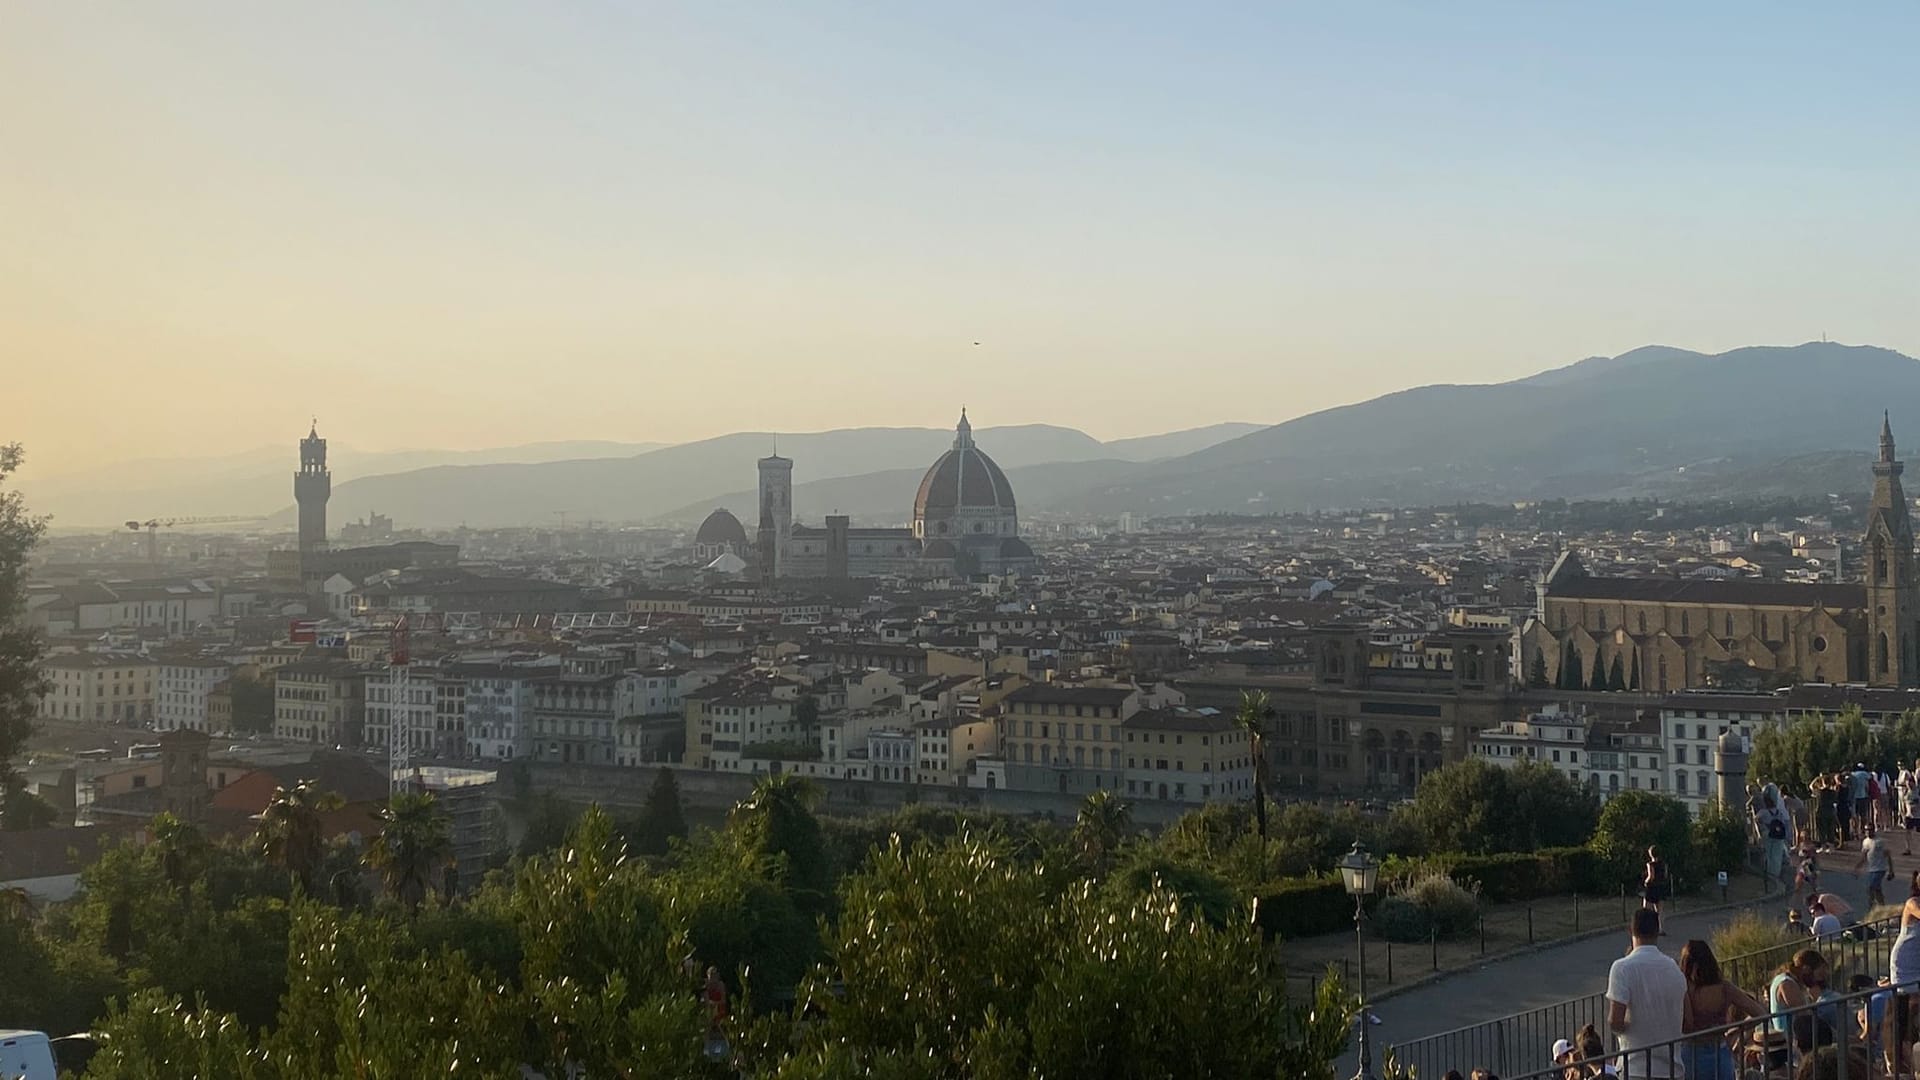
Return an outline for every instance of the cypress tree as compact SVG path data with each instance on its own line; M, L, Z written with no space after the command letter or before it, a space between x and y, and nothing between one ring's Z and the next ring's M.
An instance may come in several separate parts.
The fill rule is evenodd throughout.
M1600 651L1596 648L1594 655L1590 677L1588 681L1588 687L1595 691L1603 691L1607 689L1605 674Z

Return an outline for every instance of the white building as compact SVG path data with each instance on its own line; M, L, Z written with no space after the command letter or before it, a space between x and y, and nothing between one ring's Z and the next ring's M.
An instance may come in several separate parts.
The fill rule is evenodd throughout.
M1549 764L1578 783L1587 784L1591 762L1585 755L1591 719L1587 716L1567 711L1557 705L1551 705L1526 719L1506 722L1475 733L1469 746L1469 755L1506 768L1523 761Z
M534 673L506 668L468 670L465 703L466 733L473 757L483 760L511 760L528 756L530 740L530 714Z
M363 742L367 747L388 748L396 717L401 731L407 735L410 753L423 756L432 754L435 742L436 694L436 669L430 665L417 662L398 669L402 675L397 695L390 668L367 673L365 680L365 714Z
M1670 695L1661 703L1660 726L1671 773L1672 793L1687 804L1696 817L1717 795L1718 787L1714 764L1714 751L1720 735L1730 730L1742 737L1749 751L1756 731L1781 720L1785 702L1771 695L1738 694L1708 690L1689 690Z
M167 731L179 729L208 730L208 697L212 690L232 675L232 665L226 661L212 658L170 658L161 660L155 692L154 720L156 731Z

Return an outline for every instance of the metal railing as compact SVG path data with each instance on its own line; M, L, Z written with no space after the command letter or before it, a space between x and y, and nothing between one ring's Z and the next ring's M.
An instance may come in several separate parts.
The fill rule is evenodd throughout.
M1602 1033L1607 1030L1607 1006L1604 993L1593 993L1524 1012L1389 1046L1393 1060L1424 1080L1443 1076L1449 1068L1466 1073L1472 1067L1488 1067L1501 1076L1550 1066L1549 1051L1555 1040L1571 1037L1589 1023ZM1862 973L1877 977L1885 973L1900 919L1896 916L1854 926L1841 936L1824 939L1805 938L1720 961L1723 974L1730 981L1745 988L1764 984L1798 949L1816 948L1830 961L1837 975Z
M1762 1017L1705 1029L1641 1047L1568 1062L1550 1063L1511 1080L1565 1080L1572 1065L1585 1077L1610 1066L1618 1080L1732 1080L1757 1075L1776 1080L1798 1077L1803 1063L1811 1056L1833 1059L1822 1063L1814 1075L1842 1080L1873 1080L1877 1077L1910 1075L1912 1043L1920 1031L1914 1015L1920 999L1911 986L1898 991L1879 985L1844 995L1833 995Z

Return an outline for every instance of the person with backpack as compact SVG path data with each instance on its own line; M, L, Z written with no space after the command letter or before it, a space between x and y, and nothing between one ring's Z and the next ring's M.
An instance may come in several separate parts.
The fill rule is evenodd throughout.
M1766 875L1770 885L1780 883L1787 850L1792 837L1791 819L1782 806L1777 785L1768 782L1762 790L1761 807L1756 817L1756 826L1764 844Z

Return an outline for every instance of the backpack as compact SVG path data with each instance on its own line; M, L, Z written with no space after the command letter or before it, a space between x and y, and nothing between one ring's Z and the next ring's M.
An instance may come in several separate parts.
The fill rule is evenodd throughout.
M1789 831L1786 822L1776 815L1769 822L1767 828L1767 834L1770 839L1777 840L1786 840Z
M1878 800L1881 795L1880 785L1876 777L1870 776L1868 782L1868 797L1874 800Z

